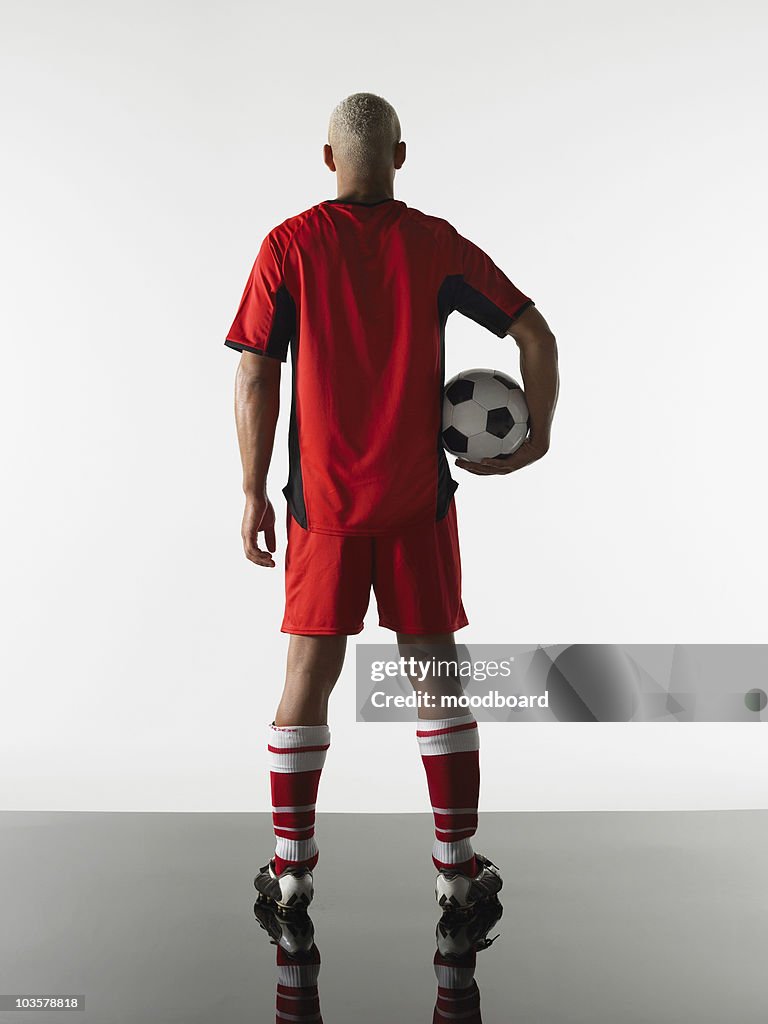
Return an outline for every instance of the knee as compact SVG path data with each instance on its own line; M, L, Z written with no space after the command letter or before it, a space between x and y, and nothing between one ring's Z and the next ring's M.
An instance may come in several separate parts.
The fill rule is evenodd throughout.
M326 699L335 686L338 677L334 673L329 674L299 667L288 671L285 680L285 689L301 699L311 700L318 699Z
M286 677L314 688L332 689L340 674L343 666L346 647L346 636L306 636L292 635L288 655Z

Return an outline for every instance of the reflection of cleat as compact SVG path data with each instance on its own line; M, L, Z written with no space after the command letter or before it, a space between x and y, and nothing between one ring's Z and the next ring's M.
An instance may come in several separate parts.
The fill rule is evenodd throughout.
M489 939L488 934L502 916L503 908L497 897L475 905L475 906L460 916L448 912L442 916L436 927L437 951L444 960L457 960L488 948L499 936Z
M455 911L466 911L478 904L494 899L502 887L502 880L497 866L482 854L474 853L479 872L474 877L453 870L441 870L436 877L435 894L438 903L444 912Z
M287 915L278 913L275 907L266 900L258 900L254 905L254 914L259 925L269 935L272 942L294 959L310 952L314 943L314 926L309 914Z
M314 894L312 871L306 867L288 867L278 876L274 869L275 862L273 857L268 864L259 869L259 873L254 880L254 885L259 894L259 901L269 901L278 912L305 911L311 902Z

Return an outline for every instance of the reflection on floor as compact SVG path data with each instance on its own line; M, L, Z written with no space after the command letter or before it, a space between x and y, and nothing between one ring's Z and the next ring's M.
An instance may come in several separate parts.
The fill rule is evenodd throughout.
M468 911L443 913L435 929L437 947L434 953L433 964L437 982L437 995L432 1019L434 1024L458 1020L471 1024L481 1024L480 995L475 978L476 955L491 946L499 934L489 938L489 932L502 916L503 908L499 899L495 898ZM275 1014L276 1024L282 1021L322 1022L318 983L321 961L313 919L306 911L289 914L281 913L264 901L256 901L254 915L276 949L276 981Z
M476 847L501 867L503 913L459 926L439 920L430 855L433 830L430 815L318 815L317 834L320 851L311 914L293 935L254 902L253 875L274 848L269 815L9 813L0 815L0 994L84 994L83 1024L245 1024L311 1020L334 1024L484 1020L485 1024L754 1024L768 1020L768 891L768 811L720 812L481 814ZM72 1019L72 1012L45 1011L46 1024ZM19 1012L0 1010L1 1024L18 1024Z

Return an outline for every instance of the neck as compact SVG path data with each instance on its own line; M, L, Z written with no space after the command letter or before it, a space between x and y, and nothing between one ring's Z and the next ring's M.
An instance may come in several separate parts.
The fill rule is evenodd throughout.
M392 179L374 180L347 180L337 177L337 199L361 202L374 202L385 199L394 199L393 183Z

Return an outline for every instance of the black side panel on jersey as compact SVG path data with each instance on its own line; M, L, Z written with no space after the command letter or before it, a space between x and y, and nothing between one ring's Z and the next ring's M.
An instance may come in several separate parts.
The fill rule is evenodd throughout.
M455 281L454 296L454 304L452 308L473 320L499 337L505 336L509 328L517 317L524 309L533 304L532 299L512 317L494 303L481 292L465 281L463 275L452 275Z
M450 503L459 484L452 478L442 440L442 412L445 381L445 327L448 316L456 307L455 303L458 285L464 278L460 275L450 275L445 278L438 291L438 313L440 336L440 424L437 436L437 487L436 522L446 516L450 507Z
M227 338L224 342L226 346L240 352L248 352L259 355L273 357L284 363L287 359L288 347L297 328L296 310L294 300L283 283L275 294L275 306L273 319L266 345L264 350Z
M296 307L293 298L283 283L278 289L275 299L275 313L266 348L266 354L273 356L286 362L289 343L295 336L297 329Z
M297 328L291 340L292 378L292 387L288 442L289 454L289 472L288 481L282 489L292 515L299 525L307 530L307 521L300 458L296 410L296 370L298 357L299 339L300 332Z

